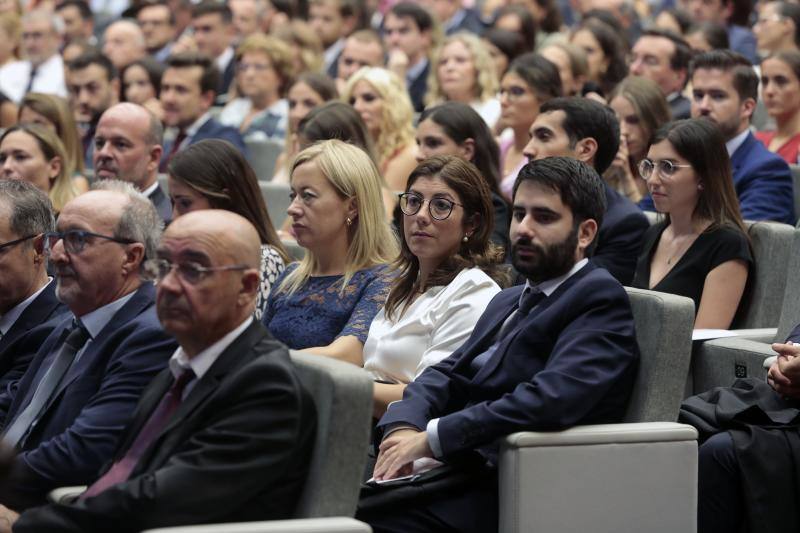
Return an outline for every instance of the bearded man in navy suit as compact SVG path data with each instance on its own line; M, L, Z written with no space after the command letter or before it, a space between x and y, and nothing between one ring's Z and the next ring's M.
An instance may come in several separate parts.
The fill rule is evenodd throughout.
M484 532L497 530L497 439L514 432L560 430L579 424L614 423L622 420L637 370L638 352L629 300L621 284L604 269L595 267L588 261L605 209L605 193L601 178L586 164L568 157L551 157L529 163L520 172L515 185L511 229L513 266L527 278L526 284L502 291L491 301L466 343L443 362L430 367L406 388L402 401L393 403L378 424L379 453L373 475L379 481L411 473L415 459L434 458L452 466L460 480L443 490L432 489L413 501L370 506L365 497L357 517L369 523L377 532L443 531Z

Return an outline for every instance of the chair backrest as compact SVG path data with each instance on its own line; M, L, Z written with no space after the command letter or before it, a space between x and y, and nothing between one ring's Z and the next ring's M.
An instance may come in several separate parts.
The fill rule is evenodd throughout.
M168 185L168 175L164 173L159 173L157 178L160 186L166 196L169 194Z
M303 259L305 254L306 250L301 246L294 240L281 240L282 244L287 251L292 260L299 261Z
M291 351L291 356L301 380L314 399L317 412L317 434L309 468L309 475L295 513L295 518L305 518L354 515L367 458L372 422L372 398L373 382L364 370L353 365L326 357Z
M266 182L270 181L274 174L276 162L284 147L282 142L269 139L249 139L245 138L245 143L247 150L248 160L253 168L259 181Z
M631 304L641 356L638 373L624 422L676 421L690 366L692 342L691 338L694 320L694 305L691 299L666 293L626 287Z
M795 214L800 214L800 165L795 164L791 164L790 167L793 183L794 200ZM798 220L798 224L800 224L800 220Z
M784 294L777 334L774 340L782 343L800 321L800 229L795 229L787 260L787 272L783 287Z
M275 228L279 229L287 217L287 210L291 202L289 195L290 193L290 185L281 183L259 182L262 195L265 201L269 216Z
M751 240L754 262L754 267L750 274L749 298L741 305L731 329L767 328L777 327L784 298L786 279L795 231L791 225L772 222L754 222L746 221Z

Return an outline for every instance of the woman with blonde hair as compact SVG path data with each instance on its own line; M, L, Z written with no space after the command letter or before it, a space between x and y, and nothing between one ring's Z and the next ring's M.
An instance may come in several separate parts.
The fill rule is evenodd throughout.
M48 194L56 213L60 212L63 206L79 194L68 171L66 152L62 143L51 130L36 124L13 126L5 131L0 138L0 166L3 178L22 179L30 182Z
M373 162L363 150L338 140L328 140L313 145L300 152L291 167L291 203L287 211L292 220L292 230L299 245L307 250L301 262L289 265L273 286L262 321L276 338L291 348L340 359L361 365L363 347L371 322L386 300L392 280L392 272L387 265L398 257L397 241L385 219L381 199L381 179Z
M404 190L408 175L416 166L413 122L413 108L404 83L392 72L386 69L375 67L364 67L355 73L348 81L342 99L352 105L362 118L374 142L380 172L389 190L398 191Z
M427 104L434 104L446 101L455 101L469 105L478 112L490 128L493 128L501 113L500 103L496 96L499 88L499 82L494 64L484 43L477 36L464 32L460 32L447 37L442 44L432 61L433 67L429 76Z
M58 96L40 93L27 93L20 104L18 119L19 124L37 124L45 127L54 132L63 143L66 154L65 164L68 175L72 176L76 186L81 193L87 191L89 186L88 181L83 175L84 171L84 160L83 151L74 117L66 100Z

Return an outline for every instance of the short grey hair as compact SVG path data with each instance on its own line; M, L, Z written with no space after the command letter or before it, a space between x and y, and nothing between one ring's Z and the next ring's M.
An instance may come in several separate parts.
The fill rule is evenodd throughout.
M148 110L149 118L149 126L145 143L151 146L156 145L163 146L163 141L164 129L161 120L156 117L153 113Z
M26 180L8 179L0 179L0 202L9 207L11 212L10 214L9 227L12 232L20 238L55 231L55 219L52 204L48 196L42 191ZM32 246L32 240L25 243Z
M59 16L53 14L43 9L36 9L25 14L22 18L22 23L44 20L50 23L50 26L53 31L60 36L63 36L66 30L64 20Z
M159 216L153 203L130 183L114 179L109 180L101 180L93 184L92 190L98 190L115 192L123 194L128 198L128 202L125 206L119 221L114 231L114 237L122 239L127 239L144 244L146 258L154 258L165 225Z

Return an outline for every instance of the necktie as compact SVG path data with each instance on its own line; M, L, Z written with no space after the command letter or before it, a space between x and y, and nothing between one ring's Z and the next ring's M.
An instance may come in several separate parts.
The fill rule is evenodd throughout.
M9 446L21 446L32 424L39 416L43 408L48 402L72 364L78 351L83 347L89 337L89 333L78 320L74 320L65 340L49 368L40 382L27 406L7 428L3 438Z
M185 386L196 376L191 369L187 369L178 377L157 406L124 456L113 464L110 469L84 492L79 499L83 499L97 495L113 485L126 481L144 452L166 426L171 416L180 405Z
M180 147L183 142L187 137L187 134L182 128L178 133L174 140L169 152L163 162L162 168L158 169L162 172L167 172L167 166L169 162L174 155L180 148Z
M26 94L28 94L32 89L37 72L37 68L33 65L31 68L29 81L26 88L25 93Z
M546 297L544 293L538 290L534 290L530 288L526 288L521 295L519 305L513 316L510 317L503 326L497 340L501 340L505 335L513 330L525 316L527 316L532 309Z

